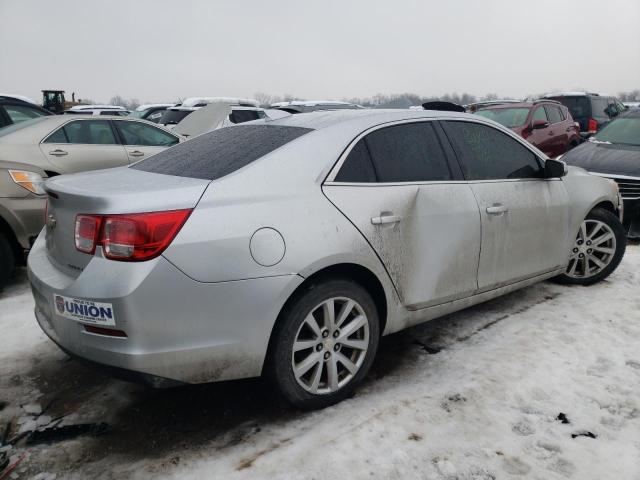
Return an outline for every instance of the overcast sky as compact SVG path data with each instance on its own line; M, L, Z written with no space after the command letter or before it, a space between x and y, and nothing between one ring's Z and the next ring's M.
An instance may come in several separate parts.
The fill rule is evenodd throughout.
M40 100L40 89L63 89L80 97L106 102L115 94L144 101L169 101L190 96L250 96L259 91L274 94L291 94L308 99L370 96L379 93L413 92L425 96L456 92L483 95L490 92L516 97L558 89L582 89L612 93L640 88L640 0L241 0L0 0L0 92L22 94Z

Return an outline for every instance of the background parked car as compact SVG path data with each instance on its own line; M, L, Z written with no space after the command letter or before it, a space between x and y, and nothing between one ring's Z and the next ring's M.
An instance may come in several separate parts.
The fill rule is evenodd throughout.
M259 108L259 102L252 99L246 99L226 97L191 97L184 100L183 102L172 107L167 108L157 123L168 128L173 128L188 116L199 109L213 103L227 105L231 107L247 107L257 112L263 110ZM249 118L243 121L255 120L262 117L257 114L247 116L246 113L243 118ZM241 122L232 122L235 123L243 123Z
M563 154L568 150L577 146L581 140L578 126L571 116L567 108L558 102L550 100L537 100L532 102L525 102L488 105L476 110L477 115L491 119L511 129L531 143L550 157L553 158Z
M624 202L624 224L630 238L640 238L640 111L633 111L625 114L607 124L604 128L582 145L563 156L562 160L571 165L582 167L593 174L613 179L618 184L620 193Z
M128 165L181 142L182 138L175 134L145 121L112 117L75 117L56 115L44 116L0 129L0 284L7 281L15 264L21 262L44 223L45 193L42 186L44 179L63 174Z
M558 101L568 108L574 120L579 123L581 134L584 138L594 134L611 120L620 114L626 111L627 108L617 99L613 96L601 95L597 93L579 92L565 92L544 95L546 98Z
M34 118L53 115L53 113L37 105L25 97L5 94L0 94L0 128Z
M157 124L159 120L166 109L175 105L175 103L171 103L169 104L146 104L138 106L134 111L129 114L129 116L149 121Z
M78 105L62 112L66 114L101 115L106 116L106 115L119 116L126 116L130 114L130 111L121 106L107 105Z
M364 107L353 103L337 101L321 100L315 101L294 101L278 102L271 104L269 108L282 110L291 114L304 113L322 110L332 110L355 109L363 109Z

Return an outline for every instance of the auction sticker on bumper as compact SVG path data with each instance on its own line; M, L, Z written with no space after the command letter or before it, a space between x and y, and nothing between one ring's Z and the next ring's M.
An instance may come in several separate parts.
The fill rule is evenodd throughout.
M74 298L53 294L57 314L63 317L81 322L94 324L98 325L115 326L115 321L112 304L96 302L90 300Z

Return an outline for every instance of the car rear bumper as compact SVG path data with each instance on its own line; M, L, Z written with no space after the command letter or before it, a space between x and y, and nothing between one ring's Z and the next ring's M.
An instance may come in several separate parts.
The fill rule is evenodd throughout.
M129 372L155 386L165 386L177 383L197 383L250 377L260 375L273 325L285 301L303 279L296 274L226 282L208 283L198 282L188 277L162 256L146 262L113 262L96 255L75 279L56 268L48 258L42 234L33 246L28 259L28 271L35 302L35 315L40 326L51 339L70 355L123 372ZM115 325L103 327L125 332L126 337L116 337L88 332L85 323L62 316L56 305L56 296L88 300L112 305Z

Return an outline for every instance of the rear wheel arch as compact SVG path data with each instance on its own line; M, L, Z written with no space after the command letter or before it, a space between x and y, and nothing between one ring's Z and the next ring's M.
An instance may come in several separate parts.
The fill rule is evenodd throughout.
M274 335L280 322L283 313L291 303L295 301L305 292L327 280L340 279L349 280L358 284L366 290L371 296L375 304L380 324L380 333L384 332L386 326L388 309L386 294L382 283L376 275L370 270L364 266L352 263L341 263L325 267L315 272L304 280L291 294L281 308L270 335L266 357L267 360L272 352ZM267 363L266 361L263 366L263 370Z

